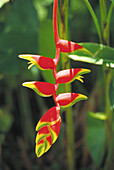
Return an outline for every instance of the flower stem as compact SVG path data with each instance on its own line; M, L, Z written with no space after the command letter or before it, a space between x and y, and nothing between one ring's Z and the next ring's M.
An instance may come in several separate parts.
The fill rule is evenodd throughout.
M69 170L75 170L74 152L74 135L73 122L73 118L72 109L73 108L69 107L67 108L66 109L66 123L67 139L67 146L68 162L68 166ZM59 23L60 27L60 37L63 39L67 39L68 29L68 0L61 0L60 3L60 25ZM65 53L63 54L62 52L61 57L62 69L66 69L70 68L70 64L67 54ZM70 92L71 90L71 85L69 84L64 84L64 88L65 92Z

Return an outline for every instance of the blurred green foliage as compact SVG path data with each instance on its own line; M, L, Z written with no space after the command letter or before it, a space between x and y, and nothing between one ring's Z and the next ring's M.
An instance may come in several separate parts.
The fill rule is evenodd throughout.
M23 67L22 63L20 63L18 58L17 57L19 54L24 53L37 53L38 51L38 23L37 14L35 10L31 0L25 0L27 1L20 0L16 0L11 7L10 13L9 14L4 24L4 29L1 31L0 36L0 72L5 73L18 74L21 70Z
M38 54L49 57L54 58L55 54L55 48L53 35L52 18L52 14L53 0L22 0L4 1L0 1L0 157L0 169L4 170L11 169L17 169L15 170L23 169L34 170L38 169L55 170L66 169L67 167L66 148L67 146L65 126L66 121L65 120L64 109L62 112L62 123L60 135L55 145L49 152L39 159L37 159L34 153L34 131L36 123L47 110L49 108L54 105L53 99L48 97L48 100L43 99L39 96L29 89L26 89L21 86L22 82L29 80L40 80L54 83L53 75L51 71L41 72L34 67L28 71L26 61L21 61L18 57L19 54L26 53ZM80 103L73 107L75 127L75 140L77 169L81 170L84 166L84 170L95 169L102 169L105 163L106 145L106 138L104 121L95 119L88 114L86 123L85 114L89 111L98 113L100 112L104 112L104 103L99 100L105 98L104 91L104 87L102 67L101 65L88 64L88 59L95 59L95 61L102 59L102 63L114 63L114 49L112 48L114 45L114 11L112 14L110 25L110 47L99 45L99 40L96 29L89 12L84 2L79 0L71 0L69 3L69 28L68 26L69 34L69 40L77 42L81 42L83 46L92 52L95 56L90 56L85 54L81 54L81 52L73 53L68 56L74 60L71 60L71 66L78 67L90 68L92 72L89 76L85 76L85 81L84 86L79 83L72 83L72 89L76 91L81 88L91 97L91 100L86 103ZM109 89L109 96L112 109L114 108L114 79L112 78ZM98 18L100 24L100 9L98 1L89 0ZM81 140L86 136L86 141L89 151L84 150L85 146L85 140ZM60 84L58 93L63 92L63 88ZM106 0L108 9L111 1ZM111 76L114 77L114 72L111 68ZM59 63L58 71L61 69L61 63ZM87 123L87 133L85 132L86 124ZM78 55L78 62L75 61ZM82 57L88 57L83 60ZM84 42L93 42L91 43L83 43Z
M96 119L95 119L88 114L87 117L87 130L86 139L87 145L92 156L93 162L94 160L98 168L99 167L100 167L102 161L104 156L106 145L106 141L105 143L106 138L105 125L103 121Z

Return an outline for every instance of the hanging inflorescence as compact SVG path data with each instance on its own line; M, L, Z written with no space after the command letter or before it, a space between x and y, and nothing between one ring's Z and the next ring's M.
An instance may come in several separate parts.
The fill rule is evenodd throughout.
M58 0L54 0L53 11L53 24L54 36L56 48L56 54L54 59L42 56L36 55L32 55L28 54L24 55L19 55L20 58L30 60L29 64L30 64L28 68L29 69L34 65L40 69L45 70L53 70L53 75L55 79L55 84L44 82L35 81L23 83L23 86L33 89L35 92L42 96L47 97L54 95L53 96L56 106L55 106L48 110L40 120L38 123L36 127L36 131L38 131L36 138L36 146L35 150L37 157L41 157L44 153L48 151L52 144L56 141L59 134L61 123L60 111L60 107L67 107L71 106L78 101L87 99L88 98L84 95L76 93L62 93L58 95L56 95L57 90L60 83L69 83L75 80L76 79L82 82L83 82L82 78L83 78L82 74L89 73L90 71L89 69L75 68L64 70L57 72L56 68L59 61L60 52L72 52L79 49L85 51L86 51L86 49L79 45L73 42L61 39L59 37L57 25L57 12Z

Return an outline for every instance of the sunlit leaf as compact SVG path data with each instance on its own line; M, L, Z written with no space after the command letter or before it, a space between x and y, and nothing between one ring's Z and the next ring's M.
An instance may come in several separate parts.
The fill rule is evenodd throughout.
M99 113L101 112L97 113L89 112L89 115L93 117L94 118L101 120L106 120L107 118L106 114L104 113Z
M78 61L85 62L98 65L106 64L107 67L111 67L114 68L114 48L113 48L99 44L93 43L83 43L79 44L81 45L87 49L94 54L92 56L90 55L85 54L87 53L82 53L77 51L74 53L70 55L69 54L69 58L74 59L72 60Z
M0 0L0 8L6 3L10 1L11 0Z

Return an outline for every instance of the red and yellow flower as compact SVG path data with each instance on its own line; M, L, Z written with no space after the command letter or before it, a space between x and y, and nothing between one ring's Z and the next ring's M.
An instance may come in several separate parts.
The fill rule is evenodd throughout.
M55 101L56 106L55 106L48 110L40 120L37 125L36 128L37 133L36 138L36 145L35 150L37 157L41 157L44 153L48 151L51 146L57 139L59 134L61 123L60 108L63 107L67 107L71 106L77 102L81 100L86 100L87 98L85 95L76 93L62 93L58 95L56 95L57 90L60 83L70 83L76 79L82 82L83 84L83 77L82 75L90 72L90 70L89 69L79 68L75 68L59 71L57 74L56 68L59 61L60 52L72 52L76 50L82 50L87 52L87 50L78 44L75 43L67 40L60 39L59 37L57 25L57 12L58 0L54 0L53 11L53 26L54 34L56 49L56 55L54 59L38 55L34 55L28 54L24 55L24 54L19 55L20 58L28 60L30 65L29 65L28 69L29 69L34 65L38 68L42 70L53 70L53 75L55 79L55 84L45 82L33 81L23 83L23 86L33 89L36 93L44 97L48 97L53 95L53 97Z

